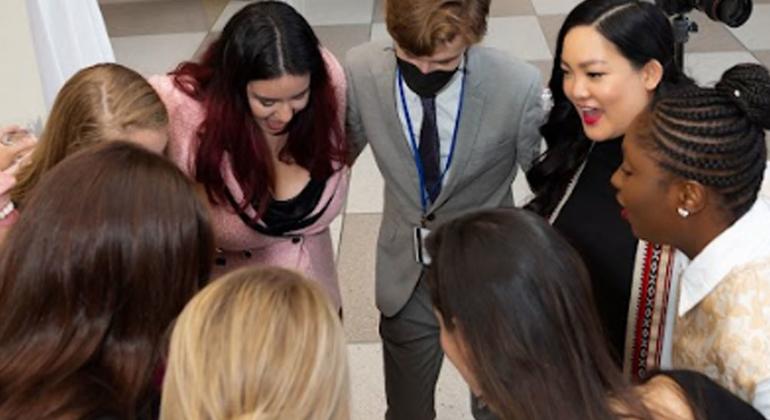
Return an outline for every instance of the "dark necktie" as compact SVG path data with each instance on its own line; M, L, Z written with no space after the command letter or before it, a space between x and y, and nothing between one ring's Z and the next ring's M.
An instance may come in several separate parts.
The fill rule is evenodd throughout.
M423 109L423 117L420 137L419 152L423 167L425 184L431 203L434 202L441 189L440 150L440 145L436 120L435 97L421 98Z

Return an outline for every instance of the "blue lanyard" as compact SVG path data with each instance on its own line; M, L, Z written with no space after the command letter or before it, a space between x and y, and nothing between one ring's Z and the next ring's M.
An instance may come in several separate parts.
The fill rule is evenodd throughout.
M400 98L409 134L413 157L418 174L419 183L421 194L421 202L423 214L427 214L428 201L429 197L425 181L424 170L409 111L405 96L403 84L403 79L399 67L396 68ZM463 106L465 85L465 71L462 69L462 77L460 94L449 153L446 164L439 177L438 185L441 185L452 161L455 149L458 132L459 124Z

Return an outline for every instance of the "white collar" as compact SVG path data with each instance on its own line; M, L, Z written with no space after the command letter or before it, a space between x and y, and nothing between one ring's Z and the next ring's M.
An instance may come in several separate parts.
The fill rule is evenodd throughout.
M744 265L763 256L770 255L770 204L761 195L748 212L710 242L691 262L685 269L682 276L678 311L678 315L682 316L704 299L710 292L714 290L730 271L739 266Z

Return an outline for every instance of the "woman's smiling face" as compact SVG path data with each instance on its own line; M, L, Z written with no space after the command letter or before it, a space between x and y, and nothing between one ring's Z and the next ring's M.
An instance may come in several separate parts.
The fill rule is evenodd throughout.
M565 94L576 109L581 119L586 136L593 141L603 141L613 139L624 135L631 123L649 104L660 79L655 66L659 66L656 61L652 60L641 68L635 68L629 60L621 54L618 49L592 26L577 26L569 30L564 39L561 57L561 69L563 73L563 89Z

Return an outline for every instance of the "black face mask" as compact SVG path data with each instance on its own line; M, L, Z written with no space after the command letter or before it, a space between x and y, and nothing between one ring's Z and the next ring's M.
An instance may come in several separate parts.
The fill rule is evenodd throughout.
M421 97L433 97L445 86L450 82L457 69L449 71L445 70L438 70L423 74L415 65L397 57L397 63L404 80L409 88Z

